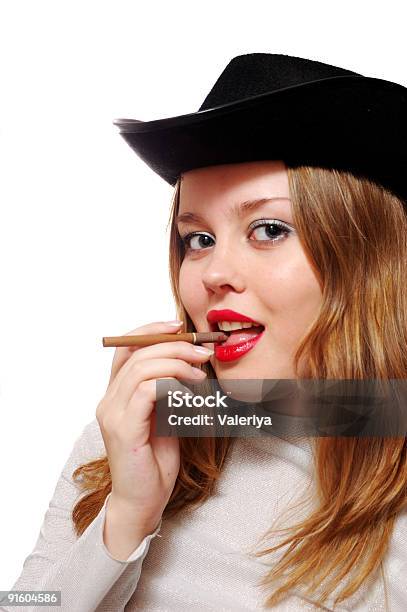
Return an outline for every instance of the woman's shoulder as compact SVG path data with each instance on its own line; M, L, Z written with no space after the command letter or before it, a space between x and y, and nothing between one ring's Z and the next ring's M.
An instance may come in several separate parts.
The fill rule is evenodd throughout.
M92 420L85 425L83 432L90 446L96 450L103 450L105 453L105 448L103 439L98 421L95 416Z
M92 455L92 458L100 457L106 453L104 442L98 421L96 417L95 417L85 425L80 435L77 439L76 444L79 444L80 450L84 451L88 455Z
M73 443L70 454L65 464L63 471L65 475L71 474L79 466L102 457L106 455L106 451L103 439L97 418L95 417L82 428Z

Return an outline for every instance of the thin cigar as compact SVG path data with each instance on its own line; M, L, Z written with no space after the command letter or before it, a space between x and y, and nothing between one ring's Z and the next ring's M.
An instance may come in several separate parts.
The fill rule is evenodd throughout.
M163 334L136 335L134 336L129 335L109 337L103 337L103 347L110 347L137 346L142 347L164 342L185 341L194 344L223 342L227 340L228 336L222 332L193 332L189 333Z

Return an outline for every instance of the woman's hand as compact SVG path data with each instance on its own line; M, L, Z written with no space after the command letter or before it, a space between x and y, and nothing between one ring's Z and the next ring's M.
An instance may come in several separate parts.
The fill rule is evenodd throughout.
M126 517L134 517L134 524L145 532L156 527L168 502L174 487L180 466L179 439L175 436L154 436L152 429L155 425L156 379L169 378L193 380L197 382L205 378L205 373L192 367L188 362L199 365L207 360L211 354L195 350L201 348L184 341L156 344L146 347L118 347L115 352L109 384L106 393L96 408L96 416L106 448L112 480L112 490L109 505L121 508ZM178 332L178 328L163 322L156 322L139 327L124 335L136 335Z

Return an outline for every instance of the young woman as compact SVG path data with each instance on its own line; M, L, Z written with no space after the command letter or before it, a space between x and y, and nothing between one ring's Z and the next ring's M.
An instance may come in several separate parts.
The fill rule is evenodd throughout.
M152 322L127 333L134 334L213 330L213 321L252 320L265 328L260 339L245 350L210 344L208 352L183 341L116 350L107 391L96 408L96 417L77 440L60 477L35 546L13 589L62 590L62 611L171 610L300 610L405 611L407 605L407 456L405 435L374 437L337 436L310 438L302 435L249 437L162 437L154 435L156 380L164 378L226 381L236 379L404 379L407 367L407 296L404 288L407 269L407 231L400 143L406 138L405 119L397 112L407 100L403 87L309 60L269 54L252 54L232 59L198 113L154 122L141 129L137 122L122 122L122 135L150 166L175 187L170 219L170 274L179 322ZM234 330L226 343L246 347L257 330ZM393 139L393 149L374 149L386 136Z

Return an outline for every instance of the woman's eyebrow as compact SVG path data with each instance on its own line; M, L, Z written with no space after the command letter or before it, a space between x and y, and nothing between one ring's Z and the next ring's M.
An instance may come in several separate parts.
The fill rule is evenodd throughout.
M236 215L240 218L257 209L267 203L274 201L290 201L290 198L286 197L272 197L270 198L263 198L247 200L239 204L232 206L227 216L229 217ZM189 212L185 212L176 216L176 224L183 222L197 222L204 221L203 217L197 213Z

